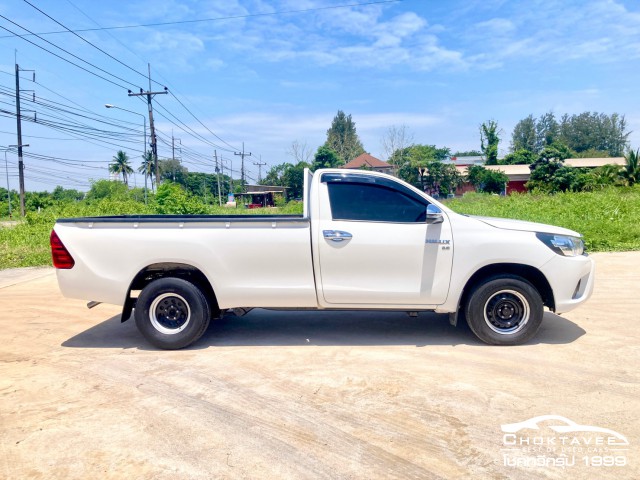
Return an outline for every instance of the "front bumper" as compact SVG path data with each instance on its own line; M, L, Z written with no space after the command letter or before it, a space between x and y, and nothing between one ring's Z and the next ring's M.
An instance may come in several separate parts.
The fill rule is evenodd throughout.
M563 313L571 311L590 298L594 287L595 267L595 263L591 257L584 255L573 257L567 257L556 255L540 269L549 282L553 291L555 307L554 311L557 313Z

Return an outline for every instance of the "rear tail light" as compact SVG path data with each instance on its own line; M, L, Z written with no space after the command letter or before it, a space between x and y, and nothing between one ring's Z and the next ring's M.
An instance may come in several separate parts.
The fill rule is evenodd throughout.
M60 269L71 269L75 265L75 261L59 238L55 231L53 229L50 236L50 243L51 247L53 264L55 268Z

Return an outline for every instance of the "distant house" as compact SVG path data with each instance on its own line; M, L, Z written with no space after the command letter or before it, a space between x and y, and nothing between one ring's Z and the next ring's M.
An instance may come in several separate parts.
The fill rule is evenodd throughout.
M351 161L339 168L350 169L360 169L364 168L379 172L391 174L393 171L393 167L392 165L377 158L367 153L363 153Z
M240 199L240 203L244 204L248 208L274 207L276 196L286 197L286 193L287 187L278 186L256 185L246 185L246 192L242 193L236 193L235 196Z
M529 181L531 172L529 165L482 165L489 170L501 171L506 174L509 180L506 186L506 193L510 194L514 192L527 192L525 184ZM567 166L582 168L595 168L610 164L622 166L626 165L624 157L612 157L610 158L576 158L566 159L563 163ZM466 182L457 190L456 194L460 195L469 191L474 191L474 188ZM461 175L466 176L468 165L456 165L456 168Z

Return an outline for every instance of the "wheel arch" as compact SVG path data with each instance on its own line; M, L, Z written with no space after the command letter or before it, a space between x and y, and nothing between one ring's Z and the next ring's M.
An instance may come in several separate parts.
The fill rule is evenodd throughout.
M469 278L464 287L459 300L459 312L461 307L464 306L469 296L478 285L491 278L502 278L510 276L522 278L532 284L539 293L543 300L543 304L553 311L555 310L555 302L552 288L549 282L543 273L535 267L523 264L507 263L499 263L487 265L479 269Z
M189 282L197 286L202 292L208 301L212 312L219 310L217 299L211 283L205 274L195 266L183 263L167 262L155 263L147 266L142 269L136 274L128 287L122 312L121 321L124 322L130 318L133 308L135 308L136 298L131 296L132 291L141 290L147 285L153 281L162 278L179 278Z

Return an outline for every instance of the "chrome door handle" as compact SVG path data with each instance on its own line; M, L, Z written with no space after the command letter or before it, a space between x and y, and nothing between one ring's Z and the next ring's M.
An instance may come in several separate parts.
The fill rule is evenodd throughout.
M324 238L329 239L334 242L341 242L345 240L349 240L352 239L352 234L348 232L344 231L334 230L323 230L323 234Z

